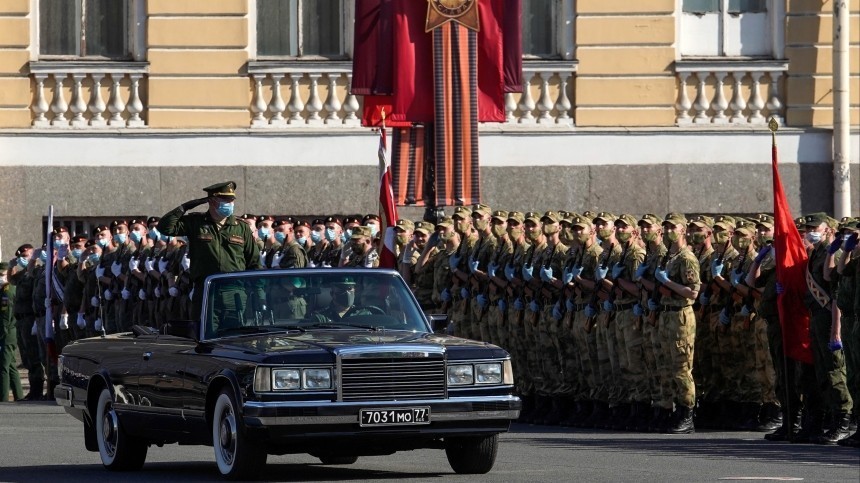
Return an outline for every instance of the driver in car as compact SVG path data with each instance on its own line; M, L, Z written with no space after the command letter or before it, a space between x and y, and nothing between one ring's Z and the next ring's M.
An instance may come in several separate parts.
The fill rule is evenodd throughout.
M314 312L308 318L319 323L327 323L338 322L353 316L366 315L373 315L373 312L367 308L363 308L355 305L356 295L356 283L351 277L347 277L342 280L333 283L330 290L332 300L328 307Z

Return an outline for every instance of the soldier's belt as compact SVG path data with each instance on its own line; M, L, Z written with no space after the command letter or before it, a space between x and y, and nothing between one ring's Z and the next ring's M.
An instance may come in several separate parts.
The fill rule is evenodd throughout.
M637 303L628 303L624 304L614 304L614 310L617 312L628 310L632 309L636 304Z

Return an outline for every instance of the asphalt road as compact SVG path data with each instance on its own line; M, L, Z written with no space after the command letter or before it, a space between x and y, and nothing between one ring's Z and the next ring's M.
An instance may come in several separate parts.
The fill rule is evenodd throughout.
M510 433L503 435L496 466L488 475L460 476L451 471L442 450L425 450L400 453L390 456L361 458L354 466L322 466L317 459L305 455L271 456L262 476L263 480L286 481L393 481L419 482L439 480L505 482L552 482L651 481L668 482L761 480L847 482L860 482L860 449L768 443L757 433L702 432L680 436L575 430L537 426L515 425ZM146 465L139 473L109 474L100 465L98 454L85 451L81 424L53 403L36 403L0 404L0 481L37 481L88 482L110 478L117 481L207 481L220 479L210 447L167 446L150 448Z

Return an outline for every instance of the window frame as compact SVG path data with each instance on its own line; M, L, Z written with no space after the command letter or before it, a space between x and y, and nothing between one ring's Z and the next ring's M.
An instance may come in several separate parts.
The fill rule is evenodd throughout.
M574 6L574 0L551 0L555 11L555 53L546 55L531 54L527 54L524 48L522 57L524 61L545 61L574 60L575 44L574 46L575 37L574 32L576 16ZM525 11L523 16L525 19Z
M349 0L340 0L340 15L341 27L340 50L343 54L330 56L316 55L301 55L301 46L303 41L301 33L302 24L301 5L304 0L298 0L297 21L299 31L296 33L298 45L299 55L259 55L259 41L257 33L258 15L257 2L260 0L250 0L249 5L249 57L254 60L265 61L293 61L297 62L318 61L338 61L351 60L353 55L354 21L354 2Z
M116 62L145 61L146 43L146 0L128 0L127 19L127 29L126 33L128 45L128 52L125 56L119 57L95 56L96 55L83 56L59 54L41 54L40 29L40 0L30 0L31 23L30 30L31 47L30 56L30 61L71 61L94 62ZM85 15L85 9L81 8L82 16Z
M729 0L720 0L720 17L718 45L718 55L688 54L684 53L683 22L683 4L684 0L676 0L676 60L716 59L735 60L778 60L784 58L784 45L786 8L784 1L776 0L765 0L767 32L767 53L752 55L727 55L725 34L727 18L731 14L727 12Z

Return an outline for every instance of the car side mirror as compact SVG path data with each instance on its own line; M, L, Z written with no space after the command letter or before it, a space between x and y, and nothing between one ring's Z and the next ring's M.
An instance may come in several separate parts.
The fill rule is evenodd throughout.
M161 328L161 334L198 340L197 325L195 321L191 320L171 320Z
M431 326L432 330L437 333L443 332L447 326L448 322L448 318L447 314L441 313L443 314L426 314Z

